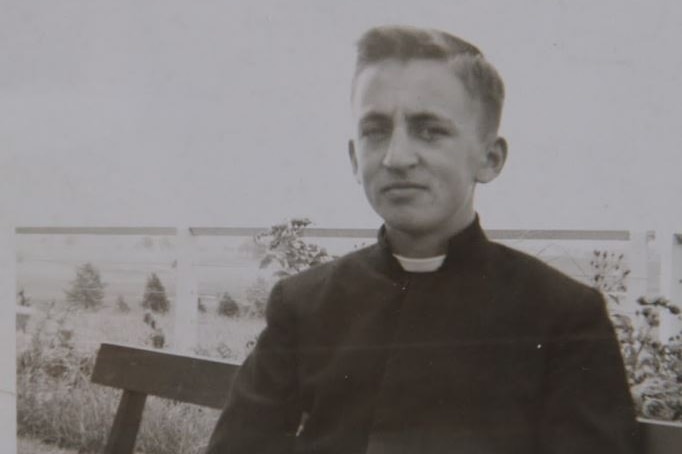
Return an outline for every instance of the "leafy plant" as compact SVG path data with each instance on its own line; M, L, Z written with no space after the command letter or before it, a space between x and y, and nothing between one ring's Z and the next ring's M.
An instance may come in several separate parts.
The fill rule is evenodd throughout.
M594 250L590 264L592 271L591 283L593 287L599 290L612 301L617 304L620 304L621 298L627 290L627 286L626 279L631 272L627 267L624 261L624 254L618 254L614 252L609 252L605 250Z
M205 305L200 297L198 298L197 299L197 309L199 312L200 313L206 313L207 311L206 305Z
M149 312L145 312L143 318L143 322L151 328L152 332L148 337L147 342L151 344L155 348L163 348L165 344L165 335L162 329L158 326L153 314Z
M286 277L300 272L312 266L326 262L333 258L320 246L306 242L302 239L305 228L312 223L308 218L296 218L281 224L273 225L267 230L258 234L254 238L256 244L265 247L265 254L260 263L260 268L265 268L274 262L279 268L274 274L278 277Z
M24 307L28 307L31 305L30 300L31 299L27 297L25 293L25 290L22 288L17 294L17 305L20 306Z
M124 313L130 312L131 309L128 303L127 303L122 295L118 295L116 303L116 307L119 312Z
M240 309L238 304L231 296L228 292L224 292L218 304L218 314L228 317L236 317L239 313Z
M629 381L638 412L643 417L668 420L682 420L682 333L671 337L665 343L658 340L656 331L660 324L660 310L678 318L681 310L664 298L649 299L642 297L636 301L640 308L636 313L636 321L623 314L613 314L612 318L619 339Z
M249 304L251 314L257 317L264 317L268 299L270 292L270 287L264 278L258 277L255 282L246 289L246 299Z
M146 284L142 303L142 307L157 313L164 313L168 312L170 308L170 304L166 294L165 288L156 273L152 273L148 278Z
M65 292L66 300L88 309L100 306L103 300L105 284L102 282L99 271L91 263L87 263L77 268L75 278L71 283L71 288Z

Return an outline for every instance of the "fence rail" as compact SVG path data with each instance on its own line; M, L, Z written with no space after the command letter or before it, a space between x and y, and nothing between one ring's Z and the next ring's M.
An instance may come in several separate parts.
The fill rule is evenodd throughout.
M157 226L19 226L14 229L14 235L55 235L156 236L173 237L175 241L175 289L176 301L192 304L174 304L176 347L181 351L187 351L194 345L197 315L195 302L200 295L197 288L197 271L206 264L196 259L196 239L203 237L251 237L268 229L264 227L185 226L179 227ZM654 232L633 232L626 230L606 230L490 229L485 232L493 240L521 243L525 241L574 242L582 241L613 244L618 246L603 245L603 249L626 249L630 270L627 300L634 301L638 296L665 293L669 286L669 282L662 282L663 278L674 280L675 268L663 260L670 256L677 257L682 261L682 254L662 254L655 251L654 243L656 236ZM373 239L376 234L376 229L358 228L307 228L304 233L307 238ZM572 273L576 278L583 279L589 275L584 268ZM680 234L674 234L669 246L680 245ZM554 250L554 256L559 257L563 256L560 245L558 253ZM571 268L577 268L574 260ZM545 253L543 248L538 254Z

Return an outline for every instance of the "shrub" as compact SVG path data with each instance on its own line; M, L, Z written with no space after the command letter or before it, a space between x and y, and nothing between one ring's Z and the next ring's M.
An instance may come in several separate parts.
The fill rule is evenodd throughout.
M166 294L165 288L158 276L153 272L148 278L146 284L142 304L143 308L159 313L164 313L168 312L170 308L170 304Z
M639 323L634 322L630 317L619 314L612 315L613 320L620 343L629 383L639 415L648 418L682 421L682 344L680 335L674 336L666 342L660 342L654 332L659 325L659 311L663 310L674 316L679 316L680 309L663 298L648 299L642 297L636 300L641 309L636 312Z
M224 292L218 304L218 314L228 317L236 317L239 313L240 309L238 303L228 294L230 293Z
M130 307L123 297L124 296L118 295L116 303L116 307L119 312L124 313L130 312L131 308Z
M117 394L113 389L96 389L89 380L94 363L93 357L77 352L73 344L72 331L65 327L69 312L56 313L54 302L49 307L45 317L32 333L29 346L17 355L17 413L18 435L31 437L64 447L80 449L84 452L98 452L102 450L116 408Z
M594 250L590 265L592 271L591 282L592 286L600 291L608 298L616 304L620 304L621 298L627 290L627 278L631 272L626 266L624 262L624 254L617 254L613 252Z
M143 316L143 322L151 328L151 332L147 339L146 343L151 345L152 347L160 349L165 346L165 335L163 331L157 324L156 320L153 315L149 312L145 312Z
M25 290L22 288L17 294L17 305L20 306L24 307L28 307L31 305L30 302L30 298L28 298L25 294Z
M251 314L257 317L264 317L269 296L270 288L266 281L260 276L253 284L246 289L246 298L249 304Z
M260 268L264 268L275 262L281 268L274 273L277 277L285 277L295 274L312 266L326 262L333 258L324 249L317 245L305 242L302 238L306 227L312 223L309 219L303 218L299 219L292 219L285 223L274 225L267 230L258 234L254 238L255 243L266 250L260 264Z
M76 269L76 277L71 283L71 288L65 292L66 300L86 308L95 308L101 305L104 297L104 289L105 285L101 280L99 271L90 263L86 263Z

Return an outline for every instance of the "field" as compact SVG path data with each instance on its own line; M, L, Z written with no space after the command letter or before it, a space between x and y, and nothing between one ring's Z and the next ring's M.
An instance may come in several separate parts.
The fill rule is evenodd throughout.
M82 310L62 302L35 307L24 330L17 333L17 409L19 444L19 452L28 454L77 452L81 454L101 452L116 409L120 391L92 384L89 380L97 347L102 342L115 342L151 347L154 331L144 320L144 310L136 306L126 312L114 307L104 307L97 310ZM218 411L151 398L147 404L138 441L139 452L149 454L199 453L207 442L218 415ZM207 311L199 314L198 343L195 354L242 361L263 325L262 319L246 316L233 318L217 315L210 306ZM171 315L155 314L156 326L172 342Z

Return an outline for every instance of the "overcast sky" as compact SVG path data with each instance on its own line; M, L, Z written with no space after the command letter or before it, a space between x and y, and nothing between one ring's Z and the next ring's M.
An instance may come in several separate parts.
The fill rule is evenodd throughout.
M360 188L352 178L345 148L350 129L348 98L356 39L371 25L395 23L442 28L476 43L501 72L509 91L501 130L510 143L510 157L501 178L478 190L478 207L485 228L682 229L682 79L682 3L674 0L642 1L394 1L98 1L88 0L0 1L0 217L9 225L133 225L266 226L291 216L306 216L322 227L376 227L380 221L367 206Z

